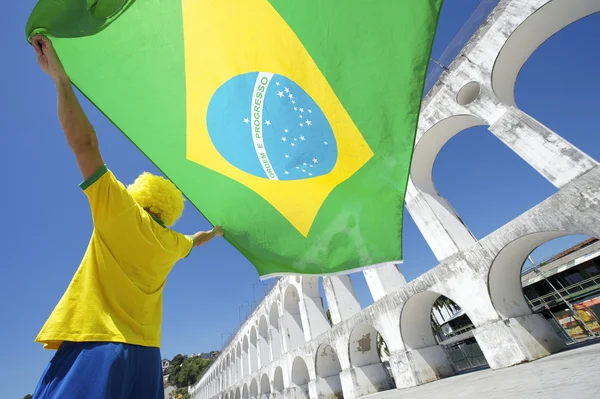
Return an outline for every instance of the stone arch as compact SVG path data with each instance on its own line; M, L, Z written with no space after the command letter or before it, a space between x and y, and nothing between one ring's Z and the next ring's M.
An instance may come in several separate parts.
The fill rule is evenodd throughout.
M280 330L279 319L280 318L278 305L276 304L280 301L275 301L271 306L269 313L269 322L270 326L269 331L270 343L272 354L272 360L278 359L282 353L282 346Z
M527 60L539 46L556 33L572 23L585 17L600 11L600 3L596 0L551 0L532 14L516 28L503 45L495 61L492 71L492 87L497 97L507 105L516 106L514 91L515 84L520 71Z
M242 393L242 399L250 399L249 396L249 391L247 383L246 382L243 386Z
M310 380L309 372L305 361L301 356L297 356L293 361L292 365L290 378L292 385L296 388L297 396L301 396L300 390L307 399L309 397L308 392L308 384Z
M561 231L546 231L533 233L523 236L512 241L499 251L491 265L488 275L488 284L491 300L494 307L500 316L504 319L513 318L533 314L523 293L521 278L521 272L523 265L527 258L536 248L545 243L557 238L569 235L582 234L577 232L572 233Z
M258 340L257 331L255 326L253 326L250 333L250 345L249 349L250 367L250 373L252 373L258 369L258 354L257 350L258 344Z
M423 291L412 296L403 305L400 318L400 330L405 347L409 353L408 357L410 362L418 358L427 359L424 363L415 365L419 368L419 373L415 373L415 379L418 384L426 383L454 375L456 369L461 370L487 366L487 359L479 346L473 331L478 327L477 322L469 313L468 309L464 308L452 298L433 291ZM453 311L444 315L440 318L441 313L437 312L433 316L433 308L436 303L450 304ZM462 323L454 334L450 329L447 334L441 324L449 328L453 319ZM464 346L473 356L474 362L467 362L460 345ZM449 337L456 341L457 347L446 345L452 342ZM433 325L440 326L434 336ZM444 341L446 346L439 345ZM462 357L458 357L459 352ZM450 358L454 363L450 363Z
M327 397L343 398L343 394L341 382L340 373L342 371L338 355L331 345L325 343L320 345L316 352L315 365L317 380L317 391Z
M249 366L249 342L248 335L246 334L243 339L242 348L242 378L243 378L247 377L250 373Z
M415 146L410 172L411 172L411 179L416 189L421 192L428 194L434 197L439 196L432 177L434 164L437 157L441 150L448 141L461 132L475 126L483 126L488 124L486 122L472 115L466 114L453 115L439 121L429 128L418 140ZM448 205L441 202L442 207L448 208Z
M305 340L304 330L301 317L300 306L300 295L294 284L290 284L285 292L284 299L284 311L282 327L284 330L287 343L286 348L288 352L304 344Z
M259 320L258 337L258 345L260 361L260 368L267 366L270 362L270 358L269 335L267 318L264 314Z
M309 333L311 340L327 331L331 328L325 312L324 304L324 300L321 295L320 286L322 283L322 278L318 276L301 276L302 286L302 297L306 314Z
M377 341L378 331L372 326L369 324L363 323L354 327L351 333L349 343L349 357L351 365L358 367L362 367L380 363L381 360L377 350Z
M261 380L261 387L260 385L261 396L264 398L268 398L270 393L271 393L271 389L268 375L266 373L262 375Z
M235 397L237 399L241 399L241 392L239 386L236 390Z
M259 395L258 384L256 378L255 378L253 379L252 379L250 387L250 398L253 399L258 399Z
M280 393L284 391L285 385L284 387L283 371L281 367L277 367L274 372L273 381L273 388L274 392Z
M243 372L242 363L242 349L241 342L238 342L236 350L236 359L235 376L235 380L236 382L242 379Z
M361 388L364 395L370 394L394 388L395 385L387 368L384 364L380 355L378 347L379 343L384 342L379 333L372 325L366 323L362 323L357 325L353 328L349 337L349 342L348 347L350 364L354 370L361 370L352 374Z

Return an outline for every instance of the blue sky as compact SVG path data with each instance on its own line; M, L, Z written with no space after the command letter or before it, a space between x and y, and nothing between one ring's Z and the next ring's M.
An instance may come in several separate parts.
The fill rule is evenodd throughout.
M0 295L0 341L4 343L0 380L4 398L19 398L32 391L51 354L32 341L68 285L86 247L92 228L87 201L79 189L80 175L57 121L55 93L51 81L37 67L33 52L24 39L24 25L35 0L24 0L5 4L1 48L2 52L0 98L0 130L3 136L3 152L0 163L4 181L0 205L5 228L0 233L3 256L1 278L4 283ZM259 299L264 290L253 267L224 240L216 240L178 264L170 276L164 294L163 355L170 358L178 353L189 353L219 349L224 334L235 330L248 308L239 306ZM595 15L566 28L539 48L525 65L516 85L516 101L521 108L596 159L600 159L600 134L597 121L600 83L596 76L600 58L600 43L592 38L600 37L600 15ZM442 149L434 169L434 180L441 194L447 197L477 238L483 237L554 193L556 189L483 127L476 127L459 134ZM156 172L151 163L96 110L86 102L84 107L98 133L104 158L109 166L123 182L129 183L143 170ZM407 213L404 229L404 273L410 281L438 263ZM434 58L439 56L477 6L480 0L448 0L444 7L434 50ZM202 217L189 203L177 228L186 234L210 227ZM536 252L533 257L542 259L583 237L552 241ZM361 274L353 275L361 305L373 303Z

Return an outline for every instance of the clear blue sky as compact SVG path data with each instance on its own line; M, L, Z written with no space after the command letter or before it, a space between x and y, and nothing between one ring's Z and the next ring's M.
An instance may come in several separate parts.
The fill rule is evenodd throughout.
M19 398L33 391L38 378L52 354L33 342L35 336L68 285L86 247L92 228L87 201L79 189L80 175L57 121L55 95L51 81L37 67L33 52L24 39L24 26L35 0L9 1L4 8L1 49L0 130L4 141L0 164L4 181L0 204L4 226L0 233L2 253L0 303L0 340L3 344L0 383L3 398ZM516 86L516 99L521 108L595 158L600 160L600 132L598 126L600 81L597 77L600 54L600 14L572 25L553 37L534 53L523 69ZM243 301L253 302L253 290L259 296L262 291L255 268L223 240L216 240L177 265L169 278L164 294L163 355L170 358L176 354L206 351L220 348L221 335L237 328ZM476 236L482 238L555 192L553 187L483 127L468 129L450 141L440 153L434 169L434 180L440 192L446 196ZM157 172L146 158L93 107L85 102L84 107L99 135L103 155L108 165L124 183L131 182L142 170ZM402 269L409 280L438 264L410 217L406 214L404 233L405 262ZM438 57L476 7L480 0L447 0L443 11L433 56ZM185 233L191 233L210 226L189 203L176 228ZM557 240L537 251L534 256L540 260L582 237L568 240ZM361 303L365 306L372 302L361 274L353 276Z

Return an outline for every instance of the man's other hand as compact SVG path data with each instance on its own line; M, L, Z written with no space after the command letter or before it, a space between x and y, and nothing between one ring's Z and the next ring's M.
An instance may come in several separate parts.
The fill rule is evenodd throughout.
M222 227L220 226L214 226L212 230L212 234L216 237L222 237L224 233Z
M59 58L50 40L43 36L37 35L31 38L31 43L35 51L40 68L49 75L56 81L61 80L68 79L67 75Z

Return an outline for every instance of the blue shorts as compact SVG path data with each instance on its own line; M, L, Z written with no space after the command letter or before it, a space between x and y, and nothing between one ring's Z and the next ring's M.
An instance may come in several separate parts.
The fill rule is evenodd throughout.
M33 399L49 399L60 398L77 399L81 398L90 399L104 398L109 399L164 399L164 391L160 349L120 343L96 342L64 342L46 368L39 382L33 395Z

